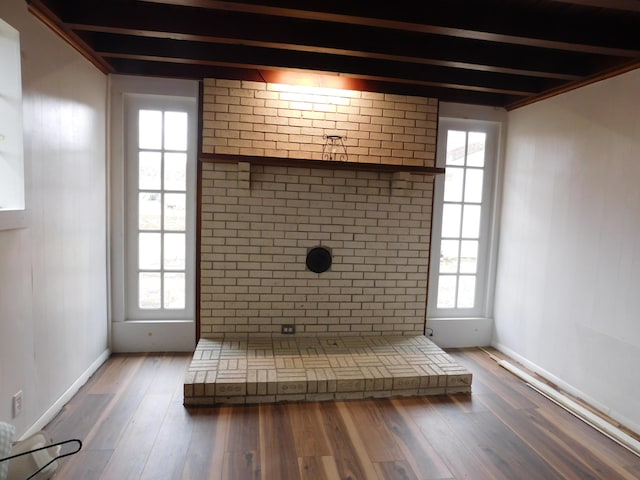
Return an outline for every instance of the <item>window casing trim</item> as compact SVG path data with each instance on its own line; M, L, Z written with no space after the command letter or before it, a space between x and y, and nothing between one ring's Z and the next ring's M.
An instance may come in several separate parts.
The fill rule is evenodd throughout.
M474 308L437 308L437 302L443 208L445 175L436 176L434 188L434 203L432 223L431 260L427 312L428 319L462 319L487 318L492 315L493 303L492 299L495 280L495 251L497 247L497 230L495 209L499 203L498 194L498 176L500 163L502 122L475 119L445 118L440 117L439 125L436 166L445 168L447 134L448 130L461 130L487 133L482 200L482 214L477 272L476 301Z
M166 96L129 94L124 97L125 109L125 131L128 135L125 141L125 270L125 320L165 320L169 321L192 320L195 315L196 210L197 126L197 104L195 99ZM185 309L142 309L137 306L138 268L137 216L138 208L138 178L137 145L132 140L138 128L137 113L140 109L186 111L188 115L189 136L187 154L186 205L187 209L186 224L187 239L186 252L186 302Z
M112 346L118 351L131 351L132 345L141 350L162 348L180 350L195 339L195 315L191 318L133 319L128 317L125 304L126 294L126 205L125 201L127 176L125 159L126 147L125 137L126 113L126 100L135 97L141 97L162 99L173 98L190 100L194 106L193 114L196 121L198 113L199 82L191 80L133 76L129 75L109 75L107 136L109 140L107 156L108 194L108 302L110 311ZM146 324L148 329L141 329L135 325ZM172 335L167 335L166 331L171 331ZM169 325L176 325L177 330ZM175 334L179 330L182 334Z

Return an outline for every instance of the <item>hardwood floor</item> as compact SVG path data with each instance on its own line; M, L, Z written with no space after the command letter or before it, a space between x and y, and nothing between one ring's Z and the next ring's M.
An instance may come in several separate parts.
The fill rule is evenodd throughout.
M46 429L55 441L78 438L84 442L80 453L61 460L55 478L67 480L116 479L192 480L221 479L315 480L360 479L470 479L474 480L493 479L640 479L640 459L525 385L479 349L450 350L455 359L474 373L472 395L237 406L186 409L182 404L182 379L192 356L184 354L144 355L115 355L107 361Z

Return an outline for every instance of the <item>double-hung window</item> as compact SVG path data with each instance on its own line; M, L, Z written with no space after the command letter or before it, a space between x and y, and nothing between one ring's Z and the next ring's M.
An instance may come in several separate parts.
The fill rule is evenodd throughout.
M487 122L441 119L440 126L437 164L446 168L446 174L436 179L433 225L430 285L428 310L430 318L479 317L487 316L490 276L489 262L494 168L496 156L497 128L493 123Z

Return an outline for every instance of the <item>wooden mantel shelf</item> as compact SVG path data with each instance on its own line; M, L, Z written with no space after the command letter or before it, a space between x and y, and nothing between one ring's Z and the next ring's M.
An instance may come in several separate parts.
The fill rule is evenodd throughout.
M255 165L263 165L308 168L336 169L347 170L356 170L380 172L407 172L426 175L436 175L445 173L445 168L402 165L369 163L328 160L316 160L296 158L267 157L257 156L202 153L200 155L200 161L212 163L233 163L246 162Z

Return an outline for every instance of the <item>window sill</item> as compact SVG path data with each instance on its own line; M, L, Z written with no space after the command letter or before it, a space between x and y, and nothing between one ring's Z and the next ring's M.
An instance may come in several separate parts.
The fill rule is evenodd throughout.
M479 316L436 316L428 315L428 321L434 320L441 321L486 321L489 317Z
M27 211L23 209L24 210L0 210L0 231L26 228L28 225L28 218Z

